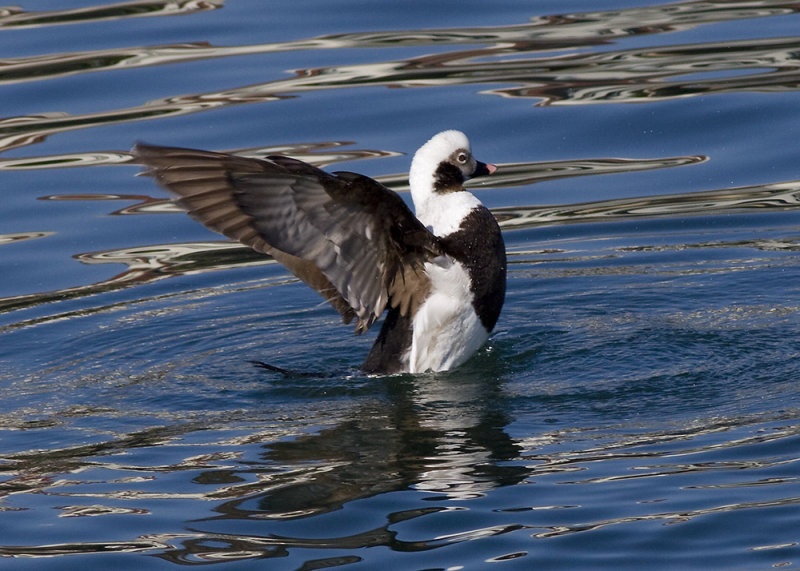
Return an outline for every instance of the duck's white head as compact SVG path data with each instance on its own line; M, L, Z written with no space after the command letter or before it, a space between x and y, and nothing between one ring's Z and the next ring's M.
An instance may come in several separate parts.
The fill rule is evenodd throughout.
M415 153L409 173L409 181L412 197L418 217L438 235L443 235L453 224L436 224L444 217L455 221L455 216L459 216L465 211L481 203L463 188L464 180L477 176L491 174L496 170L496 166L477 161L472 155L469 140L465 134L456 130L448 130L436 134Z

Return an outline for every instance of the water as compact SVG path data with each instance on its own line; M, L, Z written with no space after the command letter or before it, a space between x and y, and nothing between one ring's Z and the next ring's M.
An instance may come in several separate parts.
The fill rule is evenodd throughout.
M5 10L0 17L0 192L0 387L0 553L3 569L134 569L213 564L226 568L475 569L768 569L800 565L800 410L798 406L800 198L797 152L800 16L793 2L660 2L414 3L376 7L350 1L298 7L294 2L217 1L107 4L45 2ZM356 371L372 340L354 337L331 309L272 261L221 239L180 213L129 160L134 141L237 151L254 157L281 151L333 169L362 171L403 192L411 153L437 130L457 127L469 133L477 157L501 165L498 174L471 185L504 227L510 265L507 305L489 345L460 370L435 376L368 379ZM252 359L322 373L316 378L286 379L253 366Z

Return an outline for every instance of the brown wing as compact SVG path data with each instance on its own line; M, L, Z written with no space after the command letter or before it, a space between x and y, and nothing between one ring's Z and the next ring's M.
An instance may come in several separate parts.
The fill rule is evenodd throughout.
M403 315L414 311L429 289L429 281L423 270L423 262L441 253L439 242L416 218L398 195L370 178L352 173L327 173L306 163L285 157L270 157L260 160L219 153L137 144L134 153L161 185L178 195L177 203L193 217L209 228L274 257L298 277L322 294L342 315L346 323L357 316L357 332L363 332L380 316L387 305L400 308Z

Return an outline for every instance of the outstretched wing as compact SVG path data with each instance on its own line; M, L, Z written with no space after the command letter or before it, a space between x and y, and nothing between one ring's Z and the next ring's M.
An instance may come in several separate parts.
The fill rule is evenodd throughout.
M269 157L263 160L205 151L138 144L134 149L135 155L162 186L178 195L177 203L193 217L211 229L261 252L271 255L306 283L321 293L342 315L346 323L357 316L357 332L363 332L379 317L387 306L399 307L404 316L414 312L429 291L429 281L424 271L424 262L442 253L439 242L416 218L398 195L370 178L353 173L328 173L301 161L285 157Z

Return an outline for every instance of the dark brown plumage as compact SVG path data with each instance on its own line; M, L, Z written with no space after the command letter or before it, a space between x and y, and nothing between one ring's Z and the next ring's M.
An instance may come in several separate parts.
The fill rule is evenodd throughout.
M146 172L178 197L177 202L187 213L210 229L272 256L320 294L349 322L356 317L356 332L365 332L387 307L397 308L402 316L412 315L427 295L430 285L422 264L442 253L439 239L423 226L397 194L368 177L350 172L328 173L301 161L282 156L270 156L263 160L207 151L137 144L134 150L135 157L148 167Z

